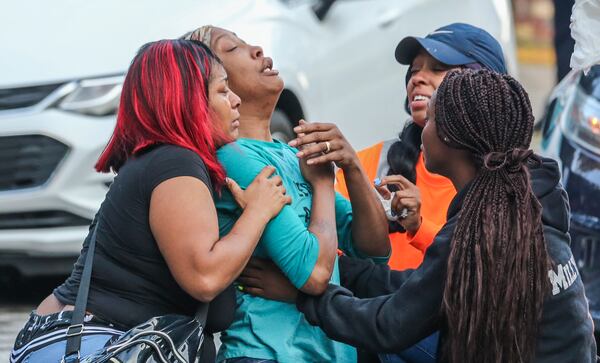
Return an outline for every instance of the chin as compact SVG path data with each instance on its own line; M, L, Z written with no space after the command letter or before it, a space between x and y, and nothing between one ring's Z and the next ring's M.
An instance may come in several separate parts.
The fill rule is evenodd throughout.
M276 76L277 80L276 81L274 80L272 88L273 88L273 92L281 93L283 91L284 87L284 81L278 76Z
M414 113L412 115L412 121L419 126L419 127L424 128L426 121L425 122L426 116L426 112L422 111L418 111L420 112Z

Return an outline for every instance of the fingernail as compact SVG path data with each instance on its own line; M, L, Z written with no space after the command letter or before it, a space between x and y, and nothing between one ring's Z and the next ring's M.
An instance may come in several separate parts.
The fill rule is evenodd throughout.
M299 132L303 129L299 126L296 127L293 129L295 132Z
M303 156L303 152L299 152L295 155L300 158Z
M309 165L311 165L315 162L312 160L308 160L307 163Z
M237 287L239 291L244 291L244 287L242 285L238 285Z
M379 186L381 183L381 179L379 178L375 178L373 182L375 186Z
M293 147L297 145L297 141L295 140L293 140L289 142L288 145Z

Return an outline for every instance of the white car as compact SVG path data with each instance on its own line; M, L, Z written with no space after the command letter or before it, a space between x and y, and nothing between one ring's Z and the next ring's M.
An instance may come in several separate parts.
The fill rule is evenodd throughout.
M140 0L119 1L113 0L76 2L63 0L37 2L19 1L6 2L0 14L0 239L0 266L12 268L25 275L68 272L88 230L88 226L103 199L113 175L95 173L93 166L112 133L124 73L137 50L145 42L165 38L175 38L203 24L211 24L231 29L250 43L261 45L267 55L272 57L286 84L273 121L273 130L278 138L289 138L293 126L301 118L314 121L335 122L357 149L397 134L406 118L403 106L405 95L404 75L407 68L394 61L394 50L399 40L408 35L424 35L437 27L454 22L467 22L484 28L502 42L510 71L516 72L514 37L510 0L226 0L204 1L180 0L176 2Z

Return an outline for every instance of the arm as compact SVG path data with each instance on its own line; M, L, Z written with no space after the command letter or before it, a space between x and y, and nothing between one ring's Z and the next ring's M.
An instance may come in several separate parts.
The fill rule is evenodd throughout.
M422 217L421 223L418 229L413 233L407 231L407 235L409 238L409 243L416 248L424 253L427 249L432 243L436 235L440 230L442 226L435 223L424 217Z
M388 256L391 249L388 233L388 225L384 210L362 166L356 153L336 126L331 124L301 122L299 126L294 129L295 133L304 134L289 142L291 146L299 147L306 146L297 155L302 158L307 158L309 164L319 164L333 162L342 169L352 208L353 217L352 232L354 246L364 255L375 256ZM326 154L322 154L326 149L329 144L329 150Z
M428 250L426 260L422 266L414 272L394 294L368 299L360 299L353 296L351 292L341 287L330 285L323 295L317 297L298 294L297 306L311 324L318 326L332 339L372 351L383 352L399 352L411 346L440 328L441 321L440 310L443 293L449 249L449 239L435 244Z
M266 169L257 176L257 181L245 192L248 205L229 234L220 239L216 211L210 191L204 182L190 176L181 176L167 179L153 188L150 200L149 220L151 229L162 255L175 279L186 292L198 300L207 302L211 300L230 284L238 276L249 259L266 224L289 200L285 195L279 179L267 179L274 169Z
M408 279L413 270L401 271L391 270L387 264L377 264L369 259L363 259L346 256L341 256L339 259L340 281L342 286L351 291L356 297L363 298L368 298L395 293Z
M364 254L372 256L389 256L391 249L388 232L388 225L384 210L372 186L357 159L355 165L344 169L343 171L351 202L353 218L352 228L353 242L354 246Z
M338 244L335 219L335 209L333 184L324 182L313 184L312 207L310 221L308 229L317 239L319 244L319 252L317 262L308 280L300 289L304 292L317 295L323 293L328 286L334 266Z
M340 256L339 263L341 286L351 291L358 298L368 298L391 294L397 292L413 271L394 271L384 264L375 264L371 259L362 259L345 256ZM296 302L298 291L275 264L269 260L253 256L238 279L245 292L268 299L286 302Z
M308 228L292 207L286 205L278 215L271 220L266 227L261 238L261 249L283 272L296 287L302 289L305 293L321 294L327 287L333 268L337 244L333 199L332 179L327 183L313 185L313 192L311 216ZM229 177L237 181L242 188L252 179L254 174L266 164L266 160L252 150L235 148L227 145L218 152L219 159L226 169ZM225 192L217 204L219 211L222 231L227 231L236 217L237 207L233 202L229 193ZM243 168L238 166L242 164Z

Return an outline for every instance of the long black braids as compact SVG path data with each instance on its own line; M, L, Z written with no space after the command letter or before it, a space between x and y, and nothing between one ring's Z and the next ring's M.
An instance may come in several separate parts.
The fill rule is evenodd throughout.
M531 362L534 356L538 326L541 316L543 300L548 289L547 273L550 263L542 230L541 205L533 193L527 163L534 159L529 148L533 130L533 117L527 93L513 77L484 70L476 71L465 70L449 73L437 90L435 121L440 139L452 147L468 150L479 169L464 200L452 241L442 308L447 321L448 337L443 351L450 362Z

